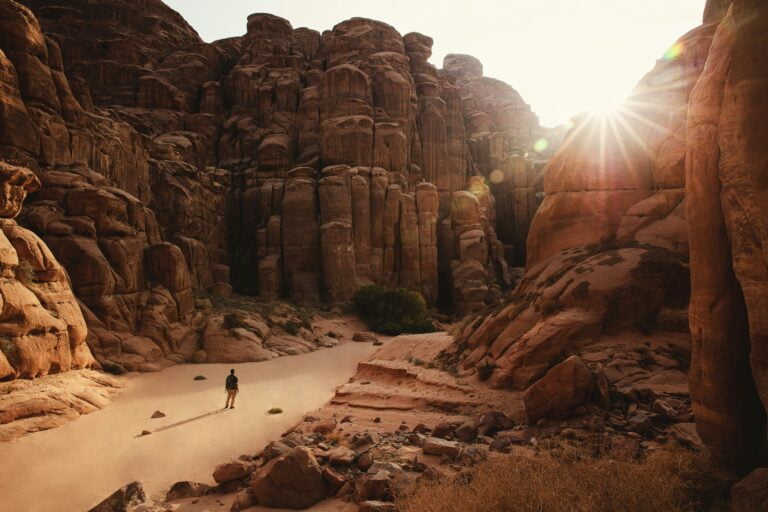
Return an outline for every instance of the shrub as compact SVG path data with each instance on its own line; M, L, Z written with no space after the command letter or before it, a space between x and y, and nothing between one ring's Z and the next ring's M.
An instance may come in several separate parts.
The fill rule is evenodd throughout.
M478 367L477 372L478 370L478 376L481 381L485 381L489 379L496 368L495 364L487 362Z
M18 347L9 337L5 336L0 336L0 350L5 356L8 361L14 368L18 368L21 362L21 356Z
M236 311L237 312L233 312L225 314L223 318L222 326L227 329L241 328L246 326L246 319L244 314Z
M281 408L277 407L274 407L268 410L268 414L273 415L279 414L283 413L283 410Z
M300 330L300 326L297 323L290 321L286 321L283 325L283 330L284 328L285 332L293 336L299 335L298 334Z
M36 282L36 276L35 269L29 261L21 259L15 270L15 274L17 279L23 284L28 287L31 284Z
M487 462L462 478L448 479L437 482L424 481L398 497L397 508L402 512L469 512L491 510L525 512L577 511L582 512L639 512L658 511L673 512L726 511L728 491L734 479L714 466L705 455L679 451L658 451L639 461L623 461L595 458L583 453L576 457L553 457L550 453L534 457L512 456Z
M371 330L388 335L396 335L404 333L423 333L436 331L434 325L427 315L426 304L422 296L417 292L401 288L390 289L375 285L369 285L358 290L354 297L354 303L355 309L366 322Z

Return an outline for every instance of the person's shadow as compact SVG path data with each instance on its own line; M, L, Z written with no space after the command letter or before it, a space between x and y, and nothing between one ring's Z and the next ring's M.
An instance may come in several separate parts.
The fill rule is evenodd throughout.
M207 417L221 413L228 409L224 408L223 409L219 409L191 418L179 421L159 428L150 432L152 433L156 433L160 432L174 428L196 421L200 420ZM141 434L135 437L143 437Z

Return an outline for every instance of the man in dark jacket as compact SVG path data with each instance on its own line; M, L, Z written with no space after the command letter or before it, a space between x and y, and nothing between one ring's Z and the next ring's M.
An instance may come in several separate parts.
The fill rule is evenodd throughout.
M230 375L227 376L225 384L225 390L227 394L225 409L229 408L234 409L235 398L239 390L238 385L238 378L234 375L236 370L232 369L230 371Z

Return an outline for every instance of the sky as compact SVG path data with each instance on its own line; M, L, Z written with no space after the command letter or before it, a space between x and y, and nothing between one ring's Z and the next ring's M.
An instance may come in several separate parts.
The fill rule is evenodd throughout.
M295 28L304 26L320 31L331 29L336 23L355 16L372 18L392 24L402 35L415 30L434 39L432 63L441 68L444 55L451 53L466 53L476 57L484 64L484 75L500 79L517 89L538 115L543 126L553 126L566 122L579 111L619 102L675 41L681 35L700 24L705 0L322 0L164 0L167 4L182 14L206 42L245 33L247 15L256 12L268 12L288 19Z

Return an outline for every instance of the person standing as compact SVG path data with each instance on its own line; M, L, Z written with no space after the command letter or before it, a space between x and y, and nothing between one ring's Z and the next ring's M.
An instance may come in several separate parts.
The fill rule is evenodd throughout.
M227 394L226 404L224 409L231 408L229 409L234 409L235 398L239 390L238 383L238 379L235 375L235 369L230 369L230 375L227 376L225 383L225 390Z

